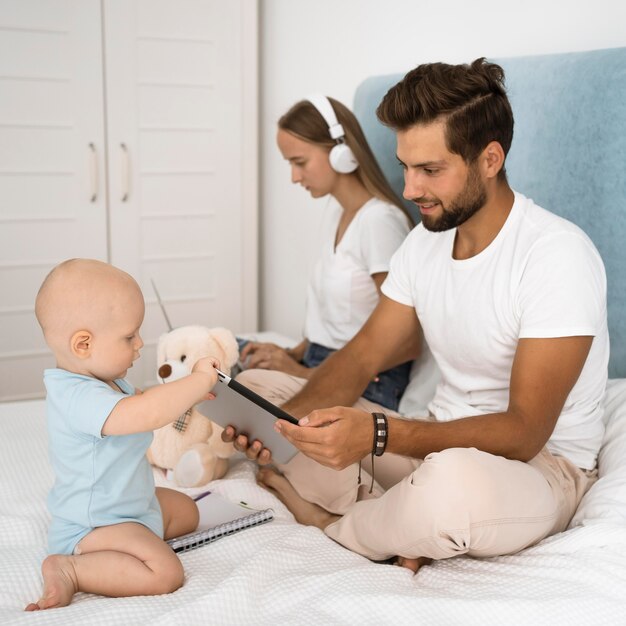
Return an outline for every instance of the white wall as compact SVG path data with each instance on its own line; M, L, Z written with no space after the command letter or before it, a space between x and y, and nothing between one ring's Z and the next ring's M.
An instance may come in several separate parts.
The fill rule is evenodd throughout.
M325 200L311 200L303 189L290 183L289 169L275 146L275 129L278 118L296 101L315 91L321 91L351 105L356 86L369 75L405 72L420 63L433 61L466 62L480 56L501 57L626 46L626 3L620 0L597 0L590 2L579 0L415 0L261 0L261 321L261 327L300 337L303 323L306 285L309 268L315 257L315 235Z

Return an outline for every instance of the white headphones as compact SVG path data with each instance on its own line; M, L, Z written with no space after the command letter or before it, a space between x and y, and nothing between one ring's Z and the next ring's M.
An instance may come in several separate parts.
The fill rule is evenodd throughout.
M329 154L330 165L336 172L346 174L354 172L358 167L358 162L350 147L345 142L345 133L343 127L338 121L334 110L330 102L326 96L319 94L312 94L306 99L314 106L324 119L328 127L329 133L331 138L336 141L336 145L332 148Z

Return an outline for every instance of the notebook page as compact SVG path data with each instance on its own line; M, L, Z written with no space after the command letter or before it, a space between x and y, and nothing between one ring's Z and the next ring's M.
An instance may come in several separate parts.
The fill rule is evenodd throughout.
M273 520L273 511L269 509L258 511L246 506L245 503L237 504L231 502L216 493L206 493L197 497L197 503L200 514L200 522L197 530L187 535L168 540L167 542L175 552L181 552L199 547L220 538L269 521Z

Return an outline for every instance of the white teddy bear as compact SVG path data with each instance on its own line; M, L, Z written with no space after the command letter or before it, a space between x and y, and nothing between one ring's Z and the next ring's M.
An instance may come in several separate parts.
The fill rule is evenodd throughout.
M154 439L148 451L148 460L153 465L168 470L168 477L172 478L175 484L182 487L197 487L224 476L228 468L228 458L235 453L234 446L221 440L222 428L199 413L193 406L172 423L154 431ZM157 374L160 382L167 383L189 374L196 361L205 356L214 356L219 360L222 371L228 374L239 358L238 344L232 332L224 328L209 328L202 326L185 326L173 330L159 337L157 352Z

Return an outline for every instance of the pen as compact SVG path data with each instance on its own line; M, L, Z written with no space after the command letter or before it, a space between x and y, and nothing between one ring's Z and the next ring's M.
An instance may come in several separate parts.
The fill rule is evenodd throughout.
M198 501L203 498L211 494L211 491L205 491L193 497L192 499L197 502Z

